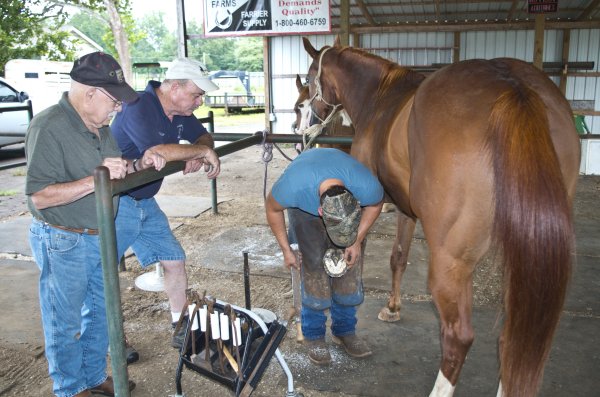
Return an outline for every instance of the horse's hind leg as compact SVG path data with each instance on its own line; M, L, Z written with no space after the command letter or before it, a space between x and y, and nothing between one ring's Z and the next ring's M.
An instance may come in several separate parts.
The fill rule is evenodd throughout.
M448 397L452 396L468 351L474 339L474 333L471 321L472 313L472 277L473 263L468 263L463 259L459 259L448 254L432 248L431 263L429 277L429 284L433 299L440 316L442 357L440 369L438 376L430 397Z
M390 322L398 321L400 318L401 298L400 293L400 288L402 277L406 269L409 251L415 227L416 221L398 212L397 231L390 259L390 265L392 273L392 287L388 301L387 306L382 308L378 314L378 318L383 321Z

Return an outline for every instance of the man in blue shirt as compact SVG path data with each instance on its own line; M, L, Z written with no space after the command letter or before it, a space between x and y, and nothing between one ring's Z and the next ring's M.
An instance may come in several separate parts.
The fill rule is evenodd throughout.
M362 277L363 252L368 231L380 214L384 195L382 186L366 167L349 155L337 149L319 148L303 152L289 165L273 186L265 204L267 220L283 252L285 266L300 268L302 283L302 308L301 313L302 331L309 350L309 360L322 366L331 362L331 357L325 341L326 321L325 309L329 309L332 321L331 329L333 342L342 345L348 354L354 357L365 357L371 355L371 351L365 341L355 335L357 306L363 302ZM296 259L286 231L284 209L288 209L289 233L297 241L302 260Z
M202 104L204 93L218 88L207 76L200 63L186 58L181 58L172 62L166 73L166 78L162 83L151 80L137 102L124 105L122 111L115 119L110 128L125 158L132 159L134 167L146 151L151 150L165 158L167 162L180 160L186 162L184 174L204 169L209 179L216 178L220 170L220 161L213 149L214 143L212 137L192 113ZM167 217L159 207L154 197L159 190L162 183L162 178L134 189L121 196L116 221L118 252L120 258L130 245L143 268L160 261L164 271L164 284L171 308L172 324L176 323L186 302L187 276L185 268L185 253L170 229ZM172 344L176 349L182 346L185 327L173 337Z

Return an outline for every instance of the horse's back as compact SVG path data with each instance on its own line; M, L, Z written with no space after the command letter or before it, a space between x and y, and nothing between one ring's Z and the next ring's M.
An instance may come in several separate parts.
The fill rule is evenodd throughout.
M579 141L575 130L569 105L554 83L543 73L536 68L522 61L504 58L489 60L469 60L447 66L428 77L417 91L411 117L409 137L411 148L412 181L422 182L421 178L413 178L420 174L429 176L427 182L432 183L432 176L441 190L447 188L444 183L470 183L479 190L492 185L485 181L491 174L491 157L488 152L495 149L488 146L490 115L500 96L508 90L516 90L518 95L530 95L533 91L541 100L547 109L544 115L548 121L549 131L569 192L573 193L578 171ZM480 198L492 200L491 194ZM521 117L536 117L524 113ZM470 178L460 178L468 174Z

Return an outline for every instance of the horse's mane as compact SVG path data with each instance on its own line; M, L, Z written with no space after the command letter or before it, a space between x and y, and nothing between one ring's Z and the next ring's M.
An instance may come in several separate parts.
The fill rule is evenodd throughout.
M339 52L340 58L344 57L348 57L352 58L354 62L350 66L352 75L360 76L363 83L367 80L373 79L377 79L377 86L371 101L363 104L360 111L363 114L370 115L376 114L375 109L383 107L388 107L392 104L399 109L412 96L416 89L426 77L421 74L391 61L358 48L350 47L343 47ZM371 71L371 76L366 76L366 71Z

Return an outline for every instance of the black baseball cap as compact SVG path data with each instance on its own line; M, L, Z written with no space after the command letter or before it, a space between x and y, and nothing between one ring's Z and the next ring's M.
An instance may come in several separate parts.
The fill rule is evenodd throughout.
M116 99L123 102L128 103L134 102L138 99L138 95L135 90L126 83L122 69L118 62L110 55L103 52L95 52L87 54L76 60L70 73L72 79L82 84L95 87L103 88Z

